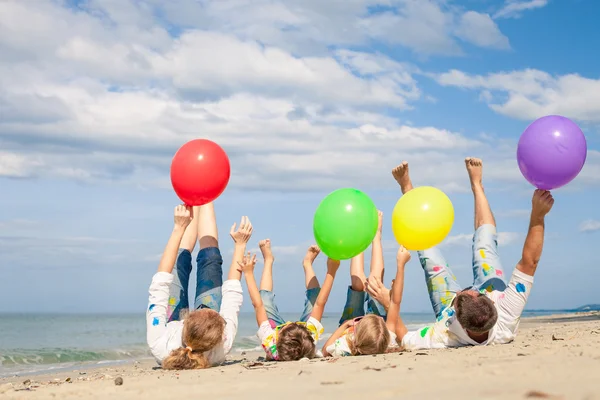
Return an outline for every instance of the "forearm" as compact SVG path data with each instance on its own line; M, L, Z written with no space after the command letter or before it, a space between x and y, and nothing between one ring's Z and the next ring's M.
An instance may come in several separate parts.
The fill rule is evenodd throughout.
M256 283L255 278L253 273L249 273L245 273L245 277L248 289L249 296L252 304L255 310L255 312L257 323L260 326L262 322L267 321L268 319L260 294L260 292Z
M544 236L545 226L544 217L539 217L531 215L529 230L524 245L521 259L517 266L517 269L525 274L532 276L534 275L541 257L544 241Z
M242 262L244 255L246 247L246 243L235 243L233 255L228 276L229 280L235 279L236 280L241 280L241 274L240 268L238 262Z
M330 356L332 355L330 354L326 351L327 347L331 346L334 342L342 336L348 327L346 323L344 323L339 327L337 328L327 341L323 347L322 352L325 357Z
M168 241L160 261L159 263L158 272L163 272L172 273L174 267L177 260L178 251L184 234L186 229L178 226L174 227L171 235Z
M396 276L391 290L390 297L390 304L388 310L387 321L388 329L392 331L396 331L396 324L399 319L400 306L402 299L403 293L404 281L405 263L401 263L398 264Z
M328 271L325 279L318 296L315 302L311 316L312 317L319 321L321 320L324 312L325 306L328 300L333 284L335 276L335 272Z

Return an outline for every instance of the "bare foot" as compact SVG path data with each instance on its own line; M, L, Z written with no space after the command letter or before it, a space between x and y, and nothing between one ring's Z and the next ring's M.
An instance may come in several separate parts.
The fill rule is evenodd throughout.
M259 247L265 261L274 261L274 257L272 253L271 247L271 243L270 239L264 239L266 240L261 240L259 243Z
M399 165L392 169L392 174L394 178L400 186L403 194L413 189L413 186L409 174L408 162L404 161Z
M481 159L469 157L465 159L465 162L471 185L472 189L480 188L483 189L482 180L482 175L483 163Z
M304 262L308 263L311 265L319 254L321 250L320 249L317 245L311 245L308 249L306 254L304 258Z

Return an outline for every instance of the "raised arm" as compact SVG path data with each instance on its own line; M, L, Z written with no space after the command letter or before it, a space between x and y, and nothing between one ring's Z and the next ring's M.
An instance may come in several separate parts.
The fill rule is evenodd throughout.
M346 321L336 329L328 339L322 349L322 353L324 357L333 356L327 350L327 348L336 342L339 338L343 336L345 331L354 324L354 320L351 319Z
M249 252L248 254L244 256L242 260L238 263L239 271L244 273L250 298L255 311L256 320L259 327L265 322L269 320L261 298L260 294L254 275L254 270L256 262L256 255L251 256Z
M390 303L386 323L389 331L396 332L397 340L401 341L408 331L399 314L400 312L400 306L403 294L405 265L411 258L410 252L400 245L397 255L397 270L395 279L392 285Z
M239 227L236 231L236 223L234 223L230 230L230 235L234 243L234 251L227 280L241 280L241 272L239 268L239 264L243 259L245 254L246 246L252 234L253 230L252 224L247 216L242 216Z
M324 281L318 296L313 307L313 310L311 314L311 317L319 321L321 321L328 298L330 294L337 271L340 265L340 261L328 258L327 263L327 274Z
M545 221L545 217L551 209L554 203L554 199L549 191L537 190L533 193L532 204L532 208L528 233L524 245L521 259L516 268L523 273L530 276L534 276L538 264L541 257L544 241Z
M186 229L193 219L193 208L182 205L175 206L174 215L174 227L166 246L158 266L158 272L163 272L172 273L176 261L179 248Z

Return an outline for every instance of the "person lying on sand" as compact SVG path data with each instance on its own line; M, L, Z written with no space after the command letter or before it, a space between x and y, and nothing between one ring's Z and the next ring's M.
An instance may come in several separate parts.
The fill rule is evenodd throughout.
M243 300L238 263L244 256L246 245L252 234L252 225L247 217L242 217L238 231L233 224L230 234L235 244L232 262L227 280L223 283L222 272L222 257L218 247L218 235L213 203L192 208L181 205L175 208L174 218L175 226L162 256L157 273L153 276L149 291L149 304L146 317L147 323L147 341L152 354L164 369L200 369L221 364L230 351L237 332L239 311ZM197 257L197 279L194 303L194 311L189 311L188 284L192 266L191 254L199 237L200 250Z
M536 190L533 195L529 229L523 248L522 255L507 286L504 280L504 274L498 253L496 223L482 186L482 160L468 157L465 161L474 197L475 207L475 231L473 239L473 285L462 289L438 248L417 252L424 271L430 298L437 320L434 324L398 337L405 349L439 348L509 343L515 339L520 319L533 284L533 278L542 252L544 237L544 221L554 202L550 191ZM402 192L406 193L413 188L409 175L407 162L403 162L391 172L400 185ZM372 296L385 302L386 290L376 277L369 281L368 291Z
M244 273L250 297L255 310L257 323L259 327L257 334L265 351L267 360L284 361L293 361L317 356L316 343L323 334L324 330L321 321L326 303L330 294L340 261L327 259L327 275L321 288L313 269L313 262L321 251L315 244L309 248L304 259L303 264L305 274L306 296L304 310L298 322L286 322L282 317L276 305L273 290L272 270L274 259L271 248L271 243L269 239L260 242L259 246L264 258L264 268L259 291L254 276L254 268L256 261L256 257L247 255L240 264L240 269Z
M396 319L393 314L387 320L387 311L380 303L365 292L365 287L367 280L364 270L364 252L351 259L350 265L351 285L348 289L346 303L339 323L339 327L326 342L322 351L324 356L349 356L381 354L398 347L395 331ZM384 264L382 241L382 224L383 216L382 212L378 211L379 222L378 229L372 244L372 249L370 271L370 276L383 280Z

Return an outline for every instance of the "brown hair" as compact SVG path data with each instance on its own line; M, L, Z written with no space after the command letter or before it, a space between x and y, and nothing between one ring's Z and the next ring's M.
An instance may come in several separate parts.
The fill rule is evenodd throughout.
M304 326L297 324L291 324L281 329L278 337L276 347L280 361L295 361L303 358L307 358L311 359L315 357L316 351L316 347L310 331Z
M203 369L209 367L209 361L203 353L213 348L222 342L225 325L225 321L216 311L208 309L203 309L191 312L183 311L181 318L184 320L182 337L183 347L173 350L169 356L163 361L162 365L163 369L175 370L192 369Z
M362 355L384 354L387 351L391 338L389 331L383 318L379 316L371 314L363 317L355 327L354 334L354 338L347 337L348 344L353 356Z
M457 319L463 328L474 333L485 333L492 329L498 319L497 311L492 301L484 295L479 294L476 298L468 294L459 294L455 301L455 307Z

